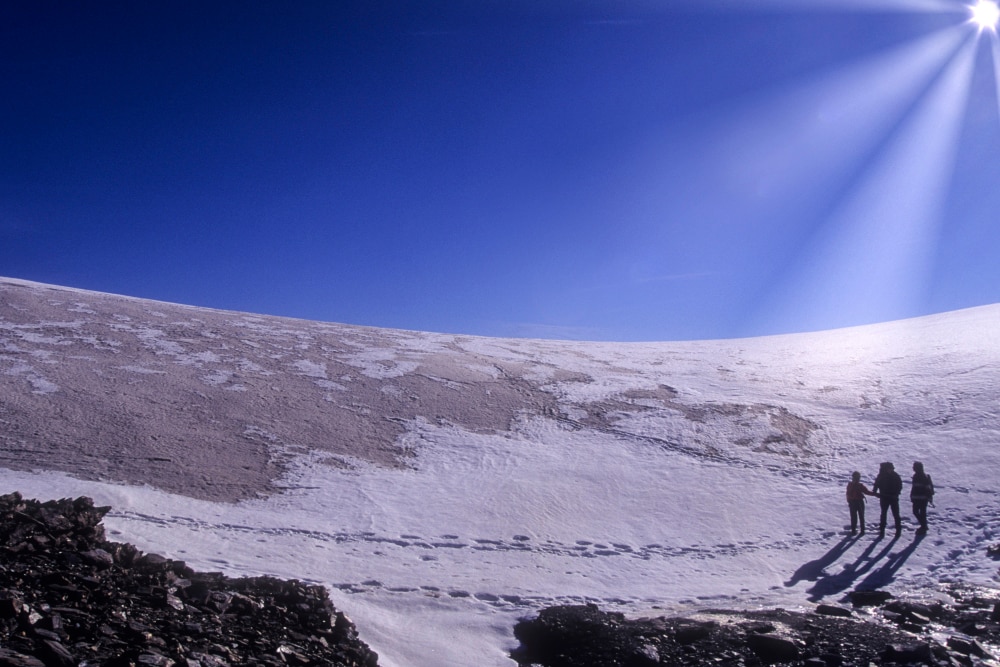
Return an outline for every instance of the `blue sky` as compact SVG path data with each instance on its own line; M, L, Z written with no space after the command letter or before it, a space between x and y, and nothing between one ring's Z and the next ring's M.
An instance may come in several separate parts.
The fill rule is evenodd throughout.
M188 304L348 323L456 333L623 341L721 338L833 328L1000 302L1000 119L996 34L968 23L970 11L963 0L550 0L219 2L68 2L13 0L0 5L0 275Z

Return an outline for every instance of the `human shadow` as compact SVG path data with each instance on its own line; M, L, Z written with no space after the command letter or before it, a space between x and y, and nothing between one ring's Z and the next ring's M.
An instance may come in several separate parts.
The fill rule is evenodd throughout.
M876 555L871 555L881 542L883 538L879 537L871 542L852 563L847 564L840 572L833 574L824 573L816 579L816 583L806 591L811 602L817 602L828 596L837 594L851 587L853 583L870 570L875 564L889 553L899 538L898 535L890 539Z
M893 581L897 572L916 549L926 535L918 532L914 537L913 541L902 550L897 553L890 554L883 565L872 572L857 586L857 590L876 590L885 586Z
M824 576L824 570L839 559L858 538L851 535L843 538L825 554L819 558L808 562L798 568L784 585L789 588L801 581L816 581Z

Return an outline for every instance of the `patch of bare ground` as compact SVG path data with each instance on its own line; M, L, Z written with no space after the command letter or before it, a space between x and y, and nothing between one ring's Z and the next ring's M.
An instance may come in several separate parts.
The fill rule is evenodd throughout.
M732 443L753 451L795 457L807 456L813 453L811 436L820 429L819 424L792 412L784 406L760 403L690 402L683 399L678 391L671 386L662 385L654 389L636 389L626 391L615 397L578 405L587 415L579 423L598 429L616 429L627 415L661 412L680 413L687 421L699 424L708 424L714 421L724 421L744 425L751 435L736 440Z
M86 478L150 485L166 491L209 500L234 501L273 493L291 455L314 449L331 454L331 459L394 467L407 466L411 452L399 445L399 438L418 419L477 432L507 431L522 415L554 412L555 397L508 369L498 374L489 361L448 347L448 337L248 315L12 282L0 282L0 466L17 470L53 469Z

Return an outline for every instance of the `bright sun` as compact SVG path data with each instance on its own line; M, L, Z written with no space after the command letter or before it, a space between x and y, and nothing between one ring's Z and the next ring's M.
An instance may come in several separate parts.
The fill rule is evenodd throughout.
M978 0L977 4L970 6L972 17L972 21L982 29L988 29L995 30L1000 19L1000 7L992 0Z

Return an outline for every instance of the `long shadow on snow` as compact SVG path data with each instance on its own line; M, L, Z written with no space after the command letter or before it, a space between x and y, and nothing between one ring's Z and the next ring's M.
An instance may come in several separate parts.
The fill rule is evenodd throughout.
M824 575L824 569L840 558L855 541L854 536L847 536L843 538L825 554L819 558L808 562L799 567L792 576L785 584L786 587L791 587L803 580L812 581L816 581Z
M810 601L817 602L828 596L843 592L849 588L859 579L867 573L864 579L854 589L859 590L875 590L891 583L895 574L915 550L925 536L916 534L912 543L898 553L891 553L900 536L894 536L876 556L869 556L879 543L881 538L874 541L862 552L854 562L846 565L840 573L821 576L808 591ZM887 561L875 571L871 569L885 557Z
M857 588L861 590L874 590L885 586L893 581L897 572L915 550L926 535L918 533L914 537L913 541L901 551L890 555L882 566L868 575Z

